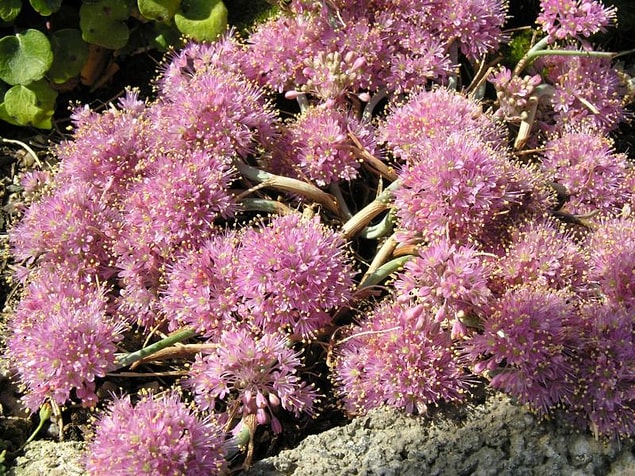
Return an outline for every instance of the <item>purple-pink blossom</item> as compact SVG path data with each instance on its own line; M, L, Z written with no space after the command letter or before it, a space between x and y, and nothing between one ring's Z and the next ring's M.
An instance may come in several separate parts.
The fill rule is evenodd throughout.
M357 326L352 327L344 336L337 347L333 373L337 393L346 411L352 414L364 414L370 410L386 404L410 413L426 413L428 408L441 402L461 401L465 396L470 380L464 369L465 361L457 353L449 333L423 305L401 304L389 300L381 303Z
M204 476L226 474L227 470L223 445L225 437L221 423L213 416L201 418L182 401L176 392L172 391L160 396L146 395L133 405L130 395L115 398L106 412L98 418L94 437L91 441L85 460L85 467L90 475L129 475Z
M242 238L238 256L235 284L237 292L242 301L240 312L245 317L250 316L254 323L265 332L278 332L282 329L297 338L308 338L331 322L331 312L340 306L345 305L351 295L354 275L342 236L321 223L319 217L305 218L297 213L273 218L270 222L263 226L246 230Z
M616 8L612 6L606 7L600 1L592 0L543 0L540 2L541 10L536 21L547 35L554 40L560 40L571 38L588 37L595 33L606 30L606 27L616 22Z
M85 406L93 406L97 403L96 380L115 368L116 343L121 340L124 326L112 316L106 289L63 268L43 266L32 278L9 324L12 332L7 341L7 355L17 371L19 381L25 392L24 403L33 412L48 399L61 406L75 397Z
M234 411L243 416L255 415L259 425L271 424L274 433L279 433L283 430L277 415L281 409L292 413L298 418L302 413L313 416L318 395L313 385L302 380L299 374L302 364L300 353L292 348L287 338L280 333L270 332L258 337L244 327L222 333L216 343L216 350L206 354L198 354L190 370L187 384L193 391L196 401L201 409L214 410L222 401L230 414Z
M629 193L625 186L625 178L629 164L626 154L616 152L612 140L604 134L591 128L578 128L563 132L545 143L542 155L541 167L550 181L556 182L565 187L569 197L564 209L572 213L582 215L590 213L617 213L630 198Z
M491 386L510 394L523 403L528 404L537 411L545 413L569 396L573 389L569 378L572 367L567 357L578 341L578 330L575 324L577 310L574 305L575 297L570 293L528 284L510 289L494 303L483 323L483 332L474 336L465 345L471 360L476 362L473 369L477 372L489 371Z

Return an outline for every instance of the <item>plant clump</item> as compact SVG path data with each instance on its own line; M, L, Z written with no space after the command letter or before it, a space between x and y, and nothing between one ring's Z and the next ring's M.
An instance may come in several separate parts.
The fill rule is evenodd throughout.
M8 324L8 353L29 410L51 403L58 421L65 406L78 402L98 412L86 467L92 475L131 469L142 474L222 474L249 463L268 436L296 432L335 408L352 417L386 404L421 415L442 404L464 404L484 384L507 393L545 417L559 409L575 424L605 437L633 436L635 360L634 322L633 167L627 155L616 150L611 134L628 115L613 53L593 50L590 35L611 25L615 12L595 1L543 1L533 43L514 67L492 64L500 45L511 39L504 31L506 2L497 0L390 2L380 0L328 1L296 0L242 39L230 31L213 43L193 42L168 56L157 81L157 98L150 103L131 90L101 114L80 106L73 112L74 135L55 148L58 162L49 170L25 175L24 217L9 233L17 279L24 290ZM141 375L157 388L149 396L129 381ZM590 87L573 72L588 71L599 84ZM114 384L120 397L107 396Z

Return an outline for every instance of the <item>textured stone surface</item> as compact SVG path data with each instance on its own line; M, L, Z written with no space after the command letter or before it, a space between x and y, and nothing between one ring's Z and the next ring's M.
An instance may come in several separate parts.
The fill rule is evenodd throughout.
M605 442L596 440L589 434L576 432L569 427L555 422L541 422L525 409L515 405L505 396L496 394L488 398L485 404L459 411L450 416L437 416L433 418L408 417L390 409L379 409L344 426L307 437L297 448L285 451L274 457L255 463L245 476L308 476L347 475L403 476L437 475L512 476L536 475L543 476L635 476L635 440ZM8 473L14 476L73 476L83 474L80 462L84 444L74 442L60 443L37 441L28 445L25 453Z
M298 447L257 463L247 474L251 476L267 476L292 475L296 476L353 475L494 475L498 476L509 475L575 476L590 475L635 476L634 441L610 442L596 441L591 435L578 433L566 426L551 422L540 422L524 408L513 405L507 397L494 394L484 405L473 408L460 417L425 419L405 416L389 409L378 410L365 417L356 419L348 425L306 438Z

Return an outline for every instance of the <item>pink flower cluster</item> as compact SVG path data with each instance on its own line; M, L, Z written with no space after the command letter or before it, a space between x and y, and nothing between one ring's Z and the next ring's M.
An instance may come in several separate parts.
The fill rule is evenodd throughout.
M225 435L248 429L267 424L277 434L288 417L316 416L323 393L314 383L330 381L346 413L360 414L385 403L418 414L440 403L468 399L470 387L484 380L544 414L561 407L576 422L606 436L635 432L633 309L635 305L634 168L607 135L625 118L618 76L607 60L594 58L587 43L567 46L565 58L553 51L517 70L478 71L480 86L490 79L498 96L487 103L475 99L485 87L463 89L458 66L469 69L504 40L505 2L496 0L329 0L296 0L281 14L259 25L245 43L228 34L213 44L190 43L163 65L155 102L143 102L132 91L101 114L81 107L73 111L74 137L54 148L60 162L57 174L33 173L24 178L29 204L9 238L24 293L9 323L8 351L31 411L49 400L61 405L74 400L95 407L100 382L141 355L126 347L141 339L171 346L143 359L138 371L168 365L182 369L183 399L171 388L163 395L117 398L98 422L87 465L92 474L131 472L146 474L211 474L225 471ZM538 22L549 36L541 44L547 47L601 30L615 14L595 1L544 1ZM174 344L173 336L186 335L189 342ZM166 377L166 388L179 384Z
M148 395L133 405L129 396L116 398L110 405L108 411L100 416L95 436L91 442L86 458L86 469L93 475L133 474L140 475L175 475L202 476L227 474L224 445L225 436L218 421L212 418L202 419L183 402L177 393L171 392L160 396Z

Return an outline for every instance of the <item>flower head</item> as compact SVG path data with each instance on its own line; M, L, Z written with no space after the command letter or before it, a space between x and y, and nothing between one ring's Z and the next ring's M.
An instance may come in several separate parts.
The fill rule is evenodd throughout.
M568 377L571 372L571 366L567 356L571 349L575 348L577 328L573 325L576 311L571 294L531 285L511 289L497 301L492 304L492 310L484 321L482 334L475 335L466 344L470 357L480 361L474 366L477 372L489 370L492 376L490 384L495 388L506 392L540 412L545 412L570 394L572 390Z
M109 304L105 289L82 279L65 269L42 267L29 284L25 295L20 302L9 325L11 333L7 341L8 355L17 370L21 384L26 392L24 399L26 406L33 411L48 399L62 405L75 396L86 406L92 406L98 401L95 392L95 379L114 369L116 344L122 337L123 325L109 315Z
M604 221L589 237L587 245L590 257L589 281L598 284L602 293L610 303L632 309L635 305L635 226L632 218L617 218Z
M588 37L595 33L602 31L616 20L616 10L615 6L605 7L601 2L594 0L542 0L540 13L536 21L553 40L560 40L568 38Z
M372 155L376 151L372 132L369 125L363 123L352 116L332 107L312 107L307 110L293 123L288 127L291 138L289 154L299 171L320 186L324 186L339 180L349 180L355 178L360 165L359 160L354 151L354 145L348 134L352 133Z
M423 141L416 156L398 173L404 184L394 192L396 213L403 231L399 240L409 240L418 236L448 236L452 239L466 242L476 237L485 230L486 226L494 221L498 214L517 201L513 171L504 151L495 148L469 132L453 132L446 136Z
M419 251L419 254L405 264L403 272L399 273L394 285L398 293L397 300L404 303L409 301L424 305L425 309L433 315L438 322L459 320L468 314L478 314L491 298L491 293L487 283L490 272L486 264L475 248L468 246L457 246L444 239L440 239Z
M275 413L281 409L292 412L297 418L302 412L312 416L318 395L312 385L307 385L298 375L301 366L300 353L289 347L287 339L283 335L273 332L257 337L244 327L222 333L216 351L206 355L198 355L190 370L187 384L194 392L196 401L202 409L214 409L217 402L224 401L229 411L236 410L244 416L255 415L258 423L262 425L270 423L275 433L279 433L283 429Z
M583 215L589 213L617 213L629 199L629 194L624 184L628 166L626 154L615 152L611 139L600 132L589 128L580 129L564 132L548 141L545 145L541 166L550 181L557 182L565 187L569 196L566 208L571 213Z
M407 161L414 154L418 152L427 152L426 148L429 141L442 139L453 132L464 131L466 135L472 133L493 144L499 144L503 142L504 134L501 128L497 126L492 117L484 113L478 103L444 88L438 88L431 91L421 91L411 96L405 104L397 103L392 104L388 115L377 133L381 143L385 143L394 154Z
M577 291L581 291L587 288L586 274L588 265L583 248L553 220L532 220L515 226L510 229L504 245L504 254L496 260L491 286L501 295L511 287L531 283L536 286Z
M351 294L353 271L344 248L345 243L342 237L320 223L319 217L307 219L296 213L274 218L265 226L247 230L243 235L238 256L239 265L236 274L236 289L243 302L240 313L244 316L252 316L254 323L265 332L279 332L282 328L295 337L306 338L330 322L330 311L346 303Z
M464 397L464 393L468 386L468 378L463 370L464 362L457 354L448 330L444 330L423 305L410 305L384 301L358 327L354 328L338 347L334 371L334 378L338 394L343 401L344 407L350 413L364 413L385 404L402 409L409 413L425 413L430 405L435 405L442 401L461 401Z
M632 311L606 303L591 302L582 308L582 342L575 354L573 363L576 388L570 402L571 410L584 426L588 426L597 434L610 437L622 435L632 435L635 430L635 355L635 342L633 338L633 322Z
M166 276L167 284L161 304L172 330L184 325L191 325L199 332L209 337L214 336L219 337L222 330L231 324L235 319L233 315L237 310L239 299L235 289L237 240L236 233L230 232L213 236L198 249L188 251L171 266Z
M551 102L555 115L552 120L556 122L546 128L556 132L565 130L569 127L589 126L605 132L614 130L620 122L628 117L623 99L626 91L617 71L612 64L610 59L590 56L560 56L554 55L542 58L536 63L545 73L546 82L552 83L555 89L551 98Z
M90 444L85 463L86 468L91 475L160 475L172 476L181 475L202 476L224 474L227 470L223 447L224 437L222 426L212 417L202 420L182 402L174 391L160 397L151 395L145 396L133 406L129 395L113 400L107 413L103 414L98 420L94 437Z

